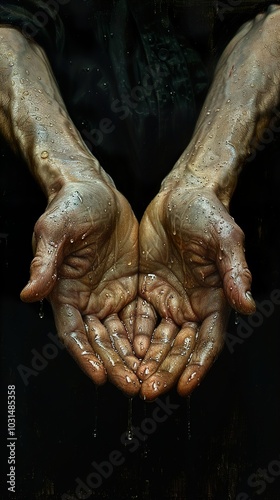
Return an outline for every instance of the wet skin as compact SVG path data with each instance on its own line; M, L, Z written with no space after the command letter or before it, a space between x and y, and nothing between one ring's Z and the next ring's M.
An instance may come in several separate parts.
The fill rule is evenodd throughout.
M31 266L30 281L21 294L23 301L32 301L48 297L51 303L59 337L84 372L98 385L103 384L107 378L130 397L137 394L140 388L140 383L135 373L139 363L132 350L129 334L133 325L138 279L138 224L127 201L110 183L95 179L90 182L68 184L52 200L34 228L34 248L35 256Z
M154 332L152 338L147 334L138 334L133 341L137 355L141 356L141 350L148 350L137 372L142 381L141 396L147 399L153 399L177 384L178 393L185 397L198 385L222 349L230 305L240 312L247 313L253 312L254 308L250 295L251 277L244 255L244 236L223 205L211 190L189 190L184 182L178 182L176 186L161 191L147 209L140 226L140 273L139 292L145 300L152 304L161 321Z
M164 181L159 195L151 202L140 224L140 266L139 295L153 306L161 321L151 336L138 331L134 340L134 347L138 356L145 357L137 372L142 381L141 396L151 400L177 384L178 393L185 397L199 384L217 357L223 345L223 339L230 307L245 314L254 313L255 305L250 293L251 277L244 255L244 235L229 215L230 202L243 164L250 151L250 146L264 129L279 98L280 68L279 6L271 6L268 10L242 26L225 50L218 63L215 76L196 126L192 140L171 172Z
M279 7L272 6L268 11L243 26L227 47L218 64L216 74L189 146L163 183L161 191L148 207L140 224L140 229L128 202L117 190L84 145L68 114L58 90L45 54L39 46L24 39L21 33L11 28L1 27L0 78L1 85L0 128L7 141L17 152L23 155L32 173L43 189L48 199L47 209L35 226L33 244L35 257L32 263L30 281L21 294L23 301L35 301L46 297L51 302L59 336L84 372L97 384L102 384L108 379L130 397L137 394L151 401L175 385L182 396L189 394L200 382L220 352L230 307L247 314L254 311L254 303L249 294L251 278L244 256L244 235L229 215L229 204L242 166L252 141L265 126L273 108L278 102L280 74ZM55 128L49 126L49 116L56 116ZM39 110L41 121L35 121Z

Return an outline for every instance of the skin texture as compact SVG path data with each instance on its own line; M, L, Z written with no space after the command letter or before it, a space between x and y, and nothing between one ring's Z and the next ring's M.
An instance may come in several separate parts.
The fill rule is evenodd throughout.
M200 382L221 351L230 306L247 315L254 311L255 305L250 294L251 278L244 255L244 235L229 215L230 200L246 157L250 154L251 145L267 124L273 109L278 103L280 71L279 7L272 6L268 11L243 26L225 50L217 66L213 82L190 143L163 183L160 192L147 208L140 225L138 244L138 225L129 204L117 190L94 156L87 149L67 112L43 50L12 27L0 27L0 130L15 152L22 156L47 197L47 209L35 226L33 244L35 257L32 263L30 281L20 295L24 301L34 301L47 297L51 302L59 335L70 353L95 384L103 384L107 378L129 396L140 393L141 397L152 400L177 385L178 393L186 397ZM50 116L56 116L56 124L51 123Z
M150 345L150 338L143 336L142 342L149 349L137 372L142 381L141 394L147 399L153 399L177 384L178 392L183 396L189 394L200 382L221 351L229 312L229 304L237 310L246 314L255 310L250 295L246 295L251 285L251 275L245 260L243 247L244 236L241 230L234 222L223 205L211 190L193 190L189 192L184 183L180 182L171 189L163 189L147 209L140 226L140 294L151 304L162 319L153 336Z
M97 384L102 384L108 379L129 397L137 394L141 388L136 372L139 362L132 350L132 338L136 316L136 299L138 284L138 223L128 202L115 187L113 182L86 147L68 114L59 92L44 52L39 46L27 40L14 28L1 27L0 73L1 85L0 125L2 133L15 152L23 156L31 172L42 188L47 198L47 208L35 225L33 239L34 258L31 265L29 282L20 295L26 302L48 299L52 306L58 335L83 371Z
M151 338L149 334L137 336L134 342L135 351L140 355L139 344L147 351L137 373L142 380L141 397L152 400L176 385L180 395L187 396L197 387L221 351L230 307L243 314L254 313L255 305L250 292L251 276L244 256L244 234L229 215L230 201L238 180L238 176L254 141L258 138L271 117L271 113L279 100L280 58L280 42L279 31L280 13L279 6L271 6L268 10L243 26L226 48L218 63L213 82L198 120L190 143L164 181L160 192L147 208L140 225L140 267L139 294L152 304L161 321Z
M34 244L35 256L31 266L30 282L21 293L21 298L25 301L37 300L47 296L51 303L59 337L84 372L97 384L103 384L107 378L128 395L132 396L138 393L140 384L135 372L139 362L133 353L129 337L134 315L134 301L137 290L138 276L138 224L128 203L112 185L107 185L101 181L95 180L90 182L67 184L52 200L34 228Z

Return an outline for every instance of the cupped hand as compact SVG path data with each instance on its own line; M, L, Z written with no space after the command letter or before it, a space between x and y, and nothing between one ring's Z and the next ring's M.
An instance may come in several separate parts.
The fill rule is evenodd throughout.
M145 350L146 354L137 372L139 377L143 381L140 394L143 398L151 400L169 390L176 384L179 395L186 396L198 385L217 357L223 345L230 306L242 313L251 313L256 309L250 292L251 276L244 255L244 235L211 189L189 189L184 182L178 182L177 186L163 188L147 208L140 225L140 266L139 293L146 303L151 304L161 319L151 338L149 332L138 333L134 339L134 349L138 356Z
M30 281L20 294L23 301L41 300L46 297L50 300L52 307L59 337L85 373L97 384L103 384L107 378L128 395L138 394L140 384L135 372L139 363L132 350L129 334L133 329L138 279L138 224L129 204L111 183L97 177L96 179L66 184L49 203L46 210L35 225L33 239L35 256L31 264Z

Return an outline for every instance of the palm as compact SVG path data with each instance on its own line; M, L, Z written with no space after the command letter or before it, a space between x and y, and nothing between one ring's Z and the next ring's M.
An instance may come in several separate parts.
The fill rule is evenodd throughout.
M31 284L23 291L23 299L28 300L48 296L52 305L58 333L68 349L84 371L97 383L103 383L106 379L106 374L116 385L129 394L133 394L139 390L139 382L134 372L138 362L133 354L124 322L128 328L133 318L133 307L137 289L138 257L138 224L128 203L116 189L102 181L95 180L87 183L70 185L59 192L35 226L36 255L31 267Z
M155 198L146 211L140 226L140 271L139 292L142 297L151 304L162 319L154 333L147 354L138 371L138 376L144 380L141 391L143 396L152 399L161 393L168 390L178 381L178 391L183 395L189 393L200 381L216 358L223 345L223 338L229 310L227 303L246 313L249 306L244 298L245 292L250 289L251 277L243 253L243 234L213 192L190 190L180 186L173 190L164 190Z

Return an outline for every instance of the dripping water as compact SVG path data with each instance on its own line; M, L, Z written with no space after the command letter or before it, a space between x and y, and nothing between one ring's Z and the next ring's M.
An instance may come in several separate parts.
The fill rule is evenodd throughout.
M94 416L94 423L93 434L93 438L97 438L98 432L98 409L99 397L98 386L95 386L95 393Z
M42 319L44 318L44 308L43 299L41 300L40 301L39 314L39 318Z
M148 458L148 450L149 452L147 440L146 438L143 443L143 458L146 459ZM145 402L144 405L144 421L147 417L147 406Z
M127 423L126 437L128 441L131 441L133 438L133 398L129 398L128 401Z

